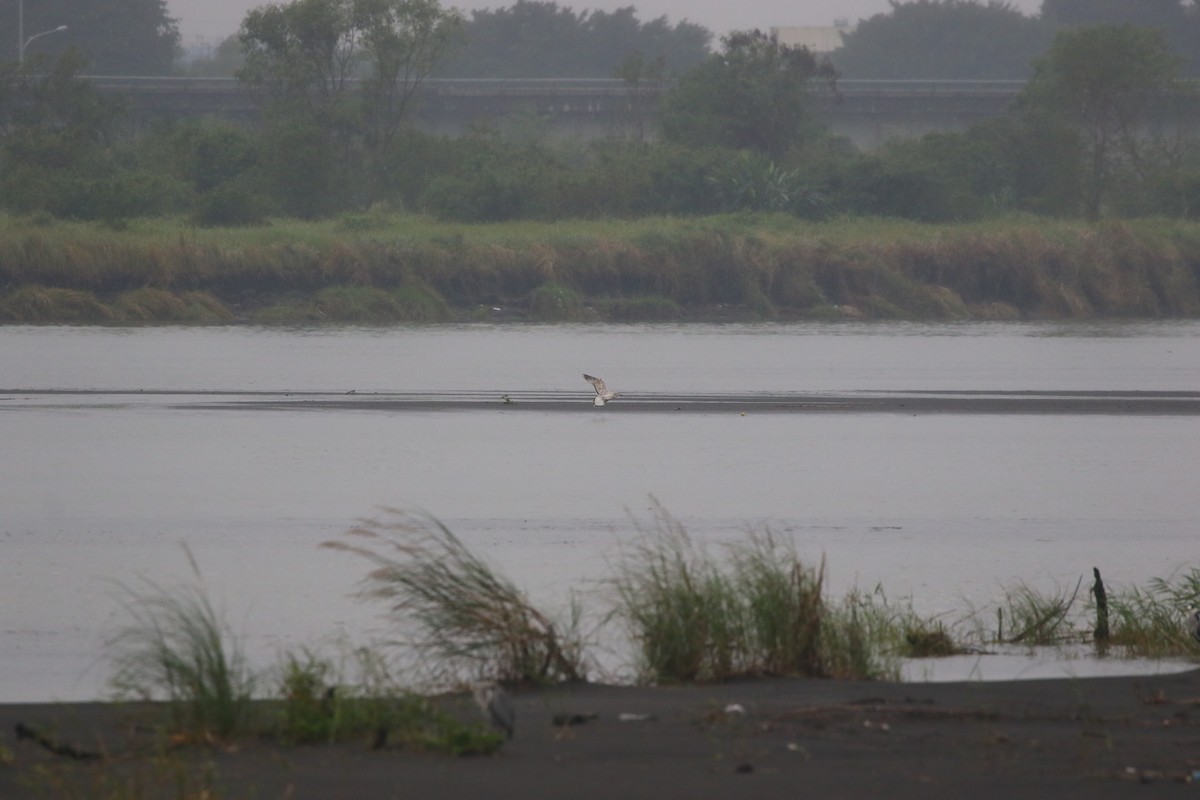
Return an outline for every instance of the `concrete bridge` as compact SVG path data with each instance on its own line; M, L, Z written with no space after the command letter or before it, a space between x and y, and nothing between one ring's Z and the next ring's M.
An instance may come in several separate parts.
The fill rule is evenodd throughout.
M652 138L662 83L635 87L618 79L430 79L423 84L415 124L425 131L458 136L481 124L512 132L577 138L630 137ZM863 149L873 149L889 139L913 137L936 131L958 131L1004 112L1023 87L1022 81L839 80L836 91L816 95L816 110L834 132L846 136ZM157 118L214 115L253 124L262 107L242 83L230 78L116 77L95 75L92 79L103 93L123 98L137 121L144 124Z

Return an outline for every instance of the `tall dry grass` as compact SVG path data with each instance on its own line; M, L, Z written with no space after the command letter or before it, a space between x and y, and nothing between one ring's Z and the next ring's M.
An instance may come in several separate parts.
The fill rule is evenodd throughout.
M468 225L436 222L422 217L373 214L368 225L348 224L346 220L303 222L280 220L256 228L202 229L177 220L138 220L121 232L92 224L0 217L0 286L10 287L6 303L23 287L91 292L107 304L109 296L149 288L175 293L203 291L227 307L281 306L284 298L354 288L392 293L415 288L463 314L481 305L532 309L543 318L560 312L544 301L548 292L578 296L583 307L603 308L599 298L658 297L682 307L735 307L752 316L823 316L837 310L865 317L923 319L1119 316L1195 316L1200 310L1200 225L1172 220L1112 221L1094 224L1017 217L960 225L932 225L872 219L836 219L813 224L782 215L732 215L698 218L656 218ZM445 318L423 303L368 315L373 319Z
M346 533L353 541L330 541L323 546L365 557L374 567L363 581L362 598L383 601L395 623L400 642L413 649L422 663L435 667L442 682L487 679L509 682L549 683L584 679L586 671L576 615L563 624L533 605L518 588L470 550L441 522L427 515L390 510L388 521L367 520Z

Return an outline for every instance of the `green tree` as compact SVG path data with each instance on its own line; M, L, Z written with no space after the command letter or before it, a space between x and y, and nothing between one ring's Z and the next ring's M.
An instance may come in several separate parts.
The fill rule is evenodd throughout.
M1142 27L1152 27L1169 28L1182 23L1186 13L1182 0L1138 0L1134 3L1127 0L1042 0L1040 13L1043 20L1055 26L1077 27L1103 24L1112 25L1127 24Z
M1012 159L1011 137L1002 120L974 127L966 132L928 134L920 139L894 140L874 152L860 155L850 163L844 174L839 200L846 212L904 218L928 222L948 222L974 219L1011 208L1016 200L1015 169Z
M711 145L754 150L779 158L816 128L810 109L810 97L817 87L833 87L837 74L828 62L819 59L806 48L783 45L776 38L757 31L734 32L722 40L722 50L682 75L676 85L662 97L661 124L664 136L668 141L695 146Z
M185 182L198 193L205 193L225 183L246 180L255 170L261 159L259 138L255 132L242 126L212 118L171 121L157 125L136 140L139 163L148 168Z
M665 68L665 60L660 57L649 62L640 52L634 52L623 60L614 72L614 76L624 81L628 91L628 117L633 130L634 139L638 142L645 141L654 98L650 94L652 87L663 79Z
M707 57L711 35L706 29L686 21L672 25L664 16L646 23L638 21L632 5L611 11L575 12L554 2L539 0L519 0L510 7L473 11L463 26L462 45L438 68L439 77L556 78L609 78L625 59L636 52L651 61L661 60L667 72L688 69Z
M361 87L361 99L372 148L381 153L391 144L401 123L407 118L420 85L431 73L447 49L461 22L456 12L444 12L436 0L356 0L354 7L354 25L360 31L364 55L368 70Z
M277 109L284 108L313 120L330 131L337 127L340 119L349 115L351 82L362 58L358 40L360 33L352 28L351 0L295 0L286 4L270 4L251 10L244 19L239 34L245 61L237 76L263 95Z
M1041 18L1050 29L1099 25L1127 25L1156 28L1163 33L1172 51L1184 59L1184 74L1193 77L1200 77L1200 7L1195 2L1187 3L1181 0L1086 0L1042 0Z
M410 111L412 99L449 42L458 21L457 13L442 10L436 0L296 0L284 5L268 5L249 12L238 35L246 58L237 76L258 91L267 104L267 135L275 145L267 148L266 170L275 176L276 188L291 199L291 210L306 214L320 213L326 203L365 202L375 198L382 184L378 177L387 150Z
M57 216L119 220L137 213L155 212L160 203L166 204L164 183L153 176L127 170L112 157L116 128L122 114L119 104L99 94L92 82L78 77L85 58L73 49L50 65L46 74L35 78L18 71L15 64L0 70L0 207L22 212L47 211Z
M180 39L176 20L169 16L167 0L24 0L24 25L25 37L66 25L68 30L40 38L28 48L26 57L41 55L58 56L75 47L85 54L89 73L112 75L166 75L171 73L178 55ZM0 0L0 60L17 61L18 0Z
M1182 89L1178 80L1179 60L1171 55L1161 30L1128 26L1094 26L1059 32L1048 54L1035 64L1035 74L1017 103L1029 124L1049 131L1064 130L1073 135L1082 158L1077 190L1085 216L1092 219L1099 217L1121 177L1128 178L1128 187L1144 180L1166 160L1176 159L1178 150L1164 132L1178 127L1179 119L1163 119Z
M99 149L111 133L120 110L114 102L101 96L90 82L79 77L85 59L78 51L71 51L55 62L44 77L32 78L10 66L0 82L0 136L10 157L45 166L68 166L79 163L89 152Z
M872 16L844 35L844 44L830 56L842 76L848 79L1023 79L1029 77L1031 61L1045 51L1053 35L1051 29L1036 19L1025 16L1008 3L992 0L985 3L974 0L919 0L903 3L891 0L891 13Z

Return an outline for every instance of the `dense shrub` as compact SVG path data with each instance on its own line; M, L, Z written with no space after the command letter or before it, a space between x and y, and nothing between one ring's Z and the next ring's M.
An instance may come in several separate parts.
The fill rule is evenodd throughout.
M228 226L242 226L263 224L270 212L270 204L268 200L240 182L231 182L218 185L198 197L194 218L198 224L209 227Z

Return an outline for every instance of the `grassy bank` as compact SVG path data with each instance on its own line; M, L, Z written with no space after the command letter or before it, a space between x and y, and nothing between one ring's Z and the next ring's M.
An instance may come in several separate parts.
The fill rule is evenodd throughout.
M366 520L324 547L363 558L368 567L359 598L384 607L390 632L367 647L348 647L333 656L306 648L286 653L274 670L253 671L243 658L241 643L208 599L198 566L191 560L195 583L166 588L149 581L123 591L121 600L128 622L108 642L116 671L112 683L123 697L169 700L177 727L222 738L266 723L250 714L249 699L264 696L283 702L280 737L303 741L372 733L377 716L420 687L459 687L484 681L516 686L551 686L597 679L660 685L770 676L898 680L902 659L988 653L1004 646L1093 648L1097 656L1196 659L1200 642L1189 626L1200 603L1200 569L1194 568L1140 587L1104 587L1097 571L1094 586L1043 592L1022 583L1007 590L1001 601L954 618L921 616L908 601L889 600L882 587L833 597L824 584L824 563L805 563L791 542L764 529L710 548L692 539L682 524L655 502L653 517L626 546L610 578L586 595L573 595L559 612L534 605L526 593L465 546L443 523L428 515L388 509L380 520ZM623 663L600 667L599 649L614 648ZM382 709L370 704L371 697L388 701Z
M467 225L370 212L321 222L277 221L262 227L210 229L170 220L136 220L123 229L34 218L0 217L0 321L12 323L141 323L145 322L374 323L485 319L640 321L707 318L769 319L778 318L1002 319L1112 316L1191 317L1200 314L1200 225L1172 220L1111 221L1098 224L1020 218L961 225L930 225L879 219L842 219L816 223L771 215Z
M955 622L920 616L910 604L889 602L881 588L834 597L824 585L824 566L804 563L791 543L765 529L710 547L696 540L656 502L653 517L626 548L610 579L572 601L569 615L555 615L535 606L523 591L467 548L445 525L429 515L389 510L381 520L366 520L326 547L364 559L367 569L360 598L386 610L387 629L366 646L335 638L333 649L301 647L279 653L275 665L256 669L243 658L244 648L219 605L210 601L199 566L187 551L193 579L173 587L146 580L117 589L126 620L107 643L117 697L138 703L113 706L121 738L99 745L55 724L17 722L16 736L50 752L65 769L27 772L40 797L158 797L145 788L180 786L177 797L214 797L208 771L199 773L200 793L183 790L182 758L247 752L252 759L303 745L306 759L323 752L385 751L392 774L398 754L476 756L497 753L520 731L522 747L595 735L602 713L591 704L571 706L570 692L616 676L599 667L598 650L617 643L627 664L619 673L643 686L698 684L730 686L738 698L667 716L647 695L605 718L633 723L618 734L624 738L676 719L709 735L756 712L754 677L786 677L897 680L901 660L971 653L976 657L1012 645L1093 647L1096 656L1197 658L1200 646L1188 622L1200 601L1200 568L1131 588L1093 586L1047 594L1019 584L993 608L979 609ZM888 711L882 698L832 705L824 688L820 700L754 721L754 729L763 733L799 714L816 714L823 739L830 711L852 712L855 738ZM959 717L953 705L931 708L932 701L904 699L893 719L903 728L931 713L937 719L996 721L996 710ZM1072 717L1098 718L1071 693ZM516 704L528 688L550 688L532 703ZM129 763L156 769L147 776L112 769ZM0 745L0 771L16 762L13 752ZM786 726L787 753L799 753L795 730ZM596 635L608 625L622 630L619 641ZM857 687L853 696L878 698L880 689ZM585 614L581 604L603 606L600 614ZM1167 704L1161 693L1138 706ZM579 625L584 619L598 620L589 633ZM461 690L431 694L436 686ZM890 731L886 722L870 736Z

